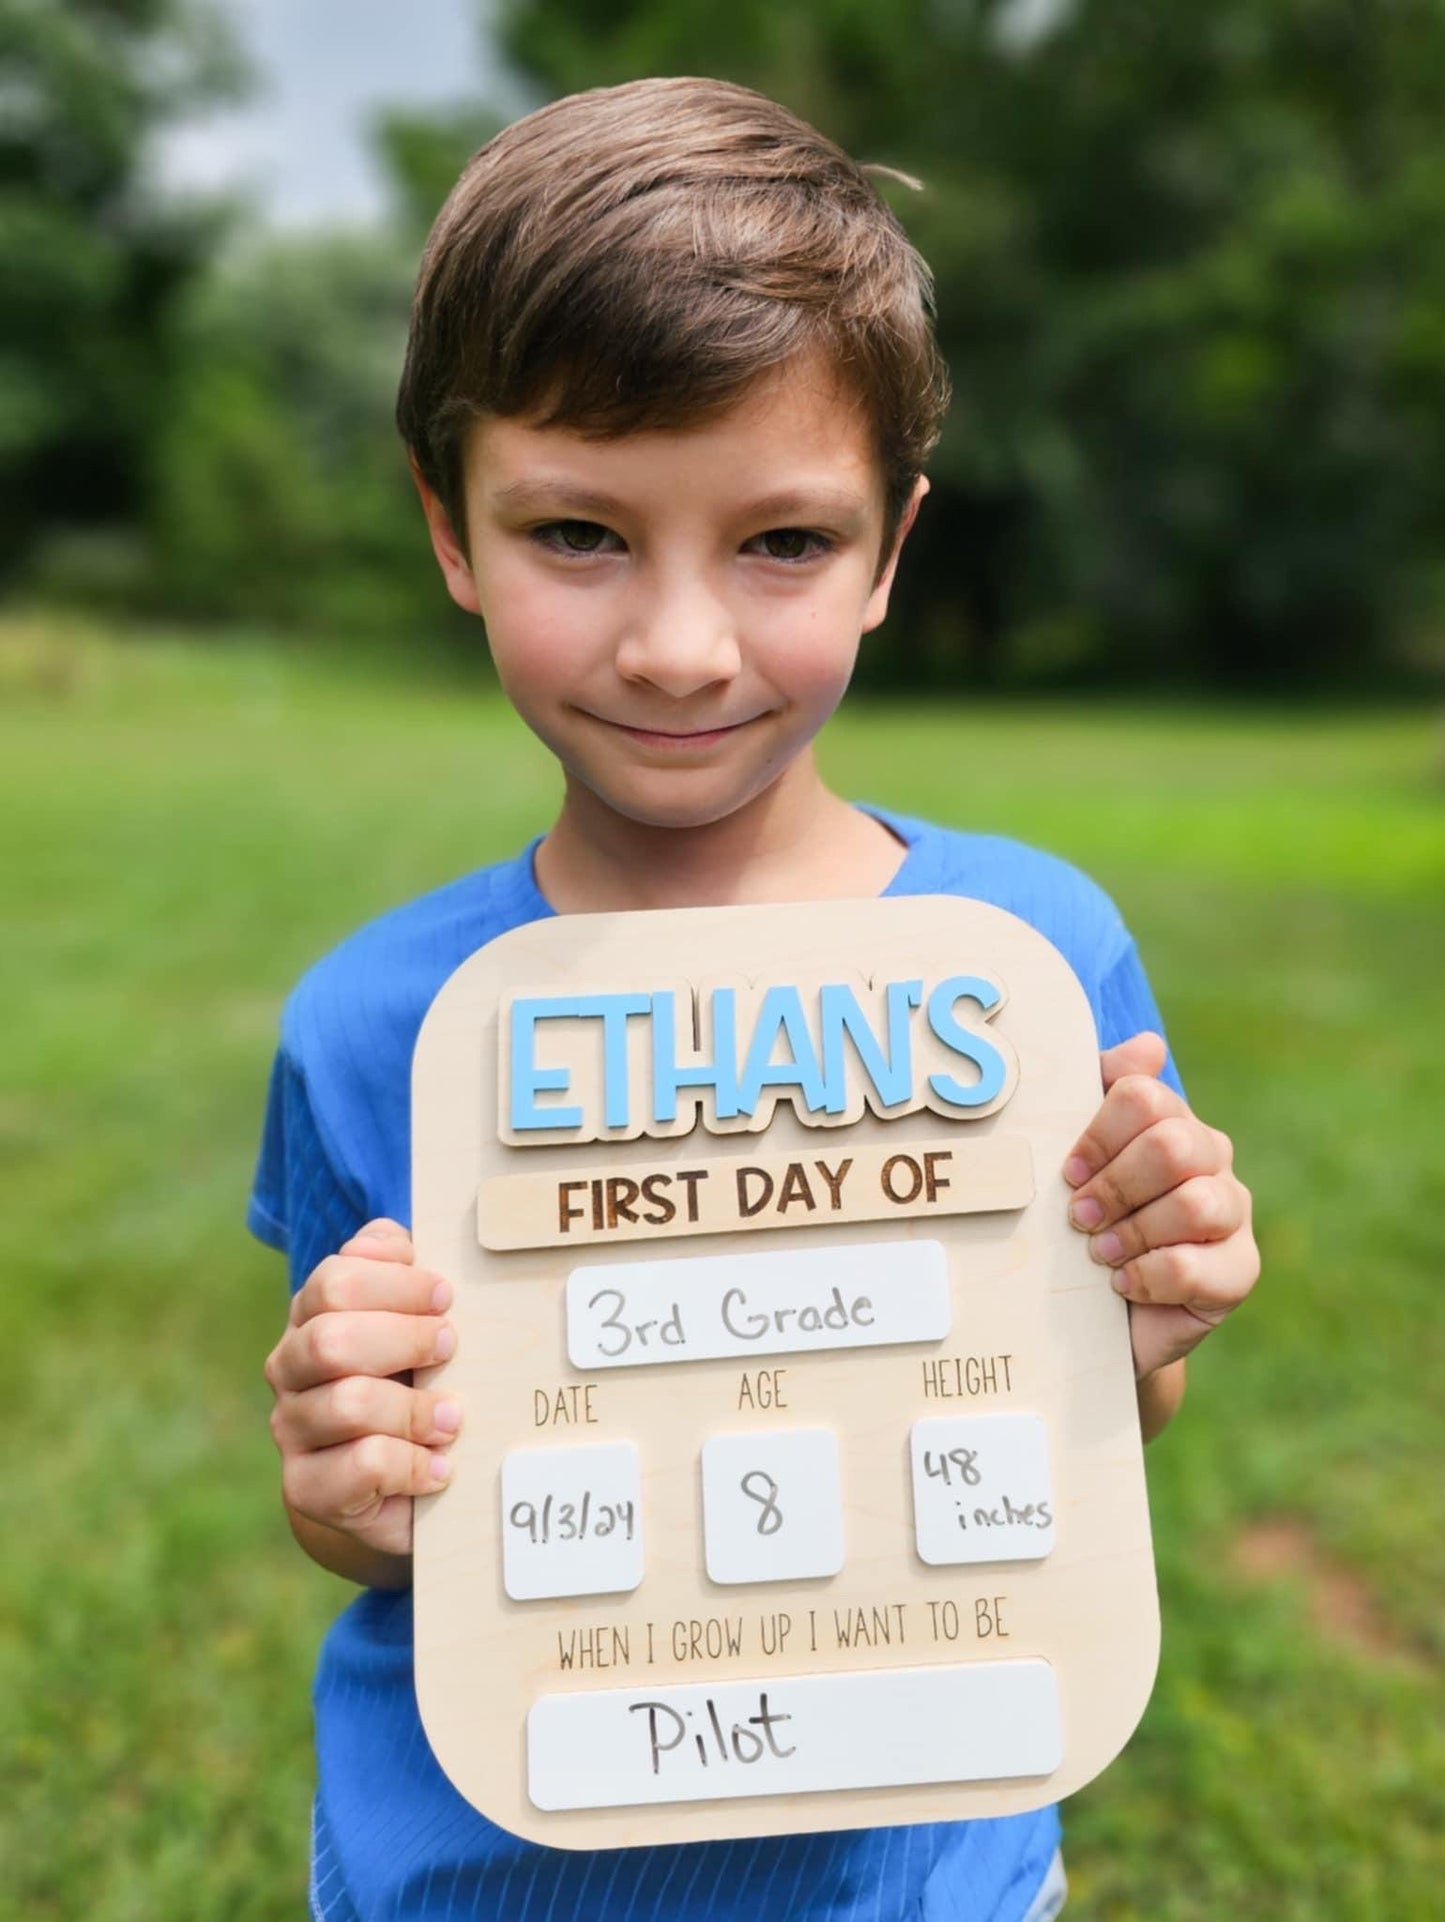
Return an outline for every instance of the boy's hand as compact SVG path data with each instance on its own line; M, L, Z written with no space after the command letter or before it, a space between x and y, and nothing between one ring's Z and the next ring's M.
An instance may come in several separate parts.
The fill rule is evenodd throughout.
M283 1497L292 1516L347 1536L374 1555L407 1556L412 1548L412 1496L436 1492L447 1480L451 1466L444 1451L460 1425L461 1409L454 1400L410 1385L410 1371L450 1358L456 1333L441 1317L453 1298L449 1282L414 1266L411 1236L393 1220L376 1220L359 1231L337 1254L321 1262L293 1298L287 1328L266 1362L265 1375L277 1398L270 1425L283 1462ZM357 1561L337 1571L369 1580ZM338 1566L305 1538L304 1544L329 1566Z
M1076 1190L1069 1209L1072 1224L1089 1234L1092 1258L1114 1269L1113 1285L1130 1302L1130 1325L1136 1376L1141 1379L1188 1354L1249 1292L1260 1274L1260 1257L1252 1234L1250 1194L1232 1173L1232 1145L1226 1136L1197 1120L1181 1097L1156 1078L1165 1063L1166 1047L1160 1036L1144 1032L1100 1055L1106 1092L1103 1104L1065 1162L1064 1176Z

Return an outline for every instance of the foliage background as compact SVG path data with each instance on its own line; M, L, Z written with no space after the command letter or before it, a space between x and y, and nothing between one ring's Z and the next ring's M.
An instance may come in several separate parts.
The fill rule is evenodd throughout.
M1445 490L1445 8L1425 0L880 0L679 9L660 0L499 0L492 25L521 90L532 97L654 73L707 71L758 85L811 117L859 157L918 175L922 191L885 186L936 273L940 330L958 394L897 608L909 645L869 651L864 671L872 687L1127 685L1369 689L1439 679ZM389 414L418 243L464 157L500 123L495 106L462 93L452 111L383 115L374 136L393 188L393 218L364 231L278 235L250 227L234 208L157 198L145 162L156 128L245 84L218 17L195 0L0 0L0 259L9 287L0 352L0 583L52 600L463 644L418 545Z
M1441 439L1445 344L1445 8L1426 0L1048 0L836 0L681 11L654 0L506 0L493 24L531 95L634 74L698 69L755 81L807 113L861 156L918 173L924 191L888 190L932 263L959 398L871 692L828 732L828 769L845 791L1057 849L1099 876L1136 928L1198 1108L1232 1133L1257 1197L1266 1277L1249 1308L1199 1353L1185 1416L1149 1453L1167 1646L1155 1700L1126 1756L1066 1811L1074 1913L1093 1918L1433 1918L1445 1869L1441 1332L1445 845L1441 824ZM278 1264L238 1232L279 1000L301 969L361 918L517 847L554 805L553 770L489 688L474 636L437 585L389 418L412 272L431 213L498 109L464 84L449 112L392 112L374 130L394 191L390 217L362 230L275 233L239 207L161 196L146 161L157 127L246 85L222 19L193 0L0 0L0 1156L12 1282L0 1297L0 1368L13 1442L0 1565L0 1912L39 1918L282 1918L300 1909L311 1771L306 1694L317 1639L345 1593L293 1550L278 1511L260 1364L282 1312Z

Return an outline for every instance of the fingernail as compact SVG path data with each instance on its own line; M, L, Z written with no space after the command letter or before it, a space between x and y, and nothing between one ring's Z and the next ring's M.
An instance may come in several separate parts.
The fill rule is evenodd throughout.
M430 1462L430 1474L433 1481L439 1484L444 1483L451 1477L451 1464L450 1459L445 1453L433 1453Z
M1122 1242L1117 1234L1109 1232L1094 1238L1091 1242L1091 1251L1098 1260L1111 1265L1121 1261L1124 1253Z
M1127 1292L1128 1280L1123 1270L1115 1270L1111 1275L1111 1284L1115 1291L1123 1294Z
M1102 1221L1104 1213L1102 1206L1094 1197L1081 1197L1072 1202L1069 1209L1069 1217L1075 1226L1085 1230L1091 1230L1097 1227Z
M1074 1155L1067 1159L1063 1168L1064 1179L1072 1186L1078 1186L1088 1179L1092 1171L1089 1164L1080 1156Z
M454 1434L460 1427L462 1419L462 1410L460 1404L452 1400L443 1400L435 1406L433 1418L435 1428L443 1433Z
M444 1361L451 1358L456 1348L456 1331L449 1325L444 1325L437 1333L434 1343L434 1353L437 1359Z
M438 1282L433 1292L430 1305L433 1312L442 1313L451 1305L453 1298L453 1290L451 1284L447 1281L443 1280Z

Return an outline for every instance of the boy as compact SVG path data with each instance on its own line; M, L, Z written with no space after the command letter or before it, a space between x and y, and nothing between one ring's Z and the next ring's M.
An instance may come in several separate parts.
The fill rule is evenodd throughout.
M557 102L507 130L475 157L437 220L422 265L398 410L437 558L452 598L484 619L503 690L563 766L565 797L553 828L514 860L461 880L366 927L309 974L287 1006L251 1220L256 1233L288 1253L297 1294L267 1369L291 1527L313 1558L366 1588L328 1636L316 1689L320 1784L314 1816L313 1913L324 1917L490 1918L959 1917L1039 1921L1062 1903L1055 1811L988 1821L590 1854L543 1849L499 1830L461 1801L429 1754L411 1687L410 1499L442 1488L463 1409L407 1375L454 1352L448 1280L413 1265L408 1232L408 1061L425 1007L464 956L508 928L554 913L951 891L986 898L1030 920L1066 954L1090 996L1104 1045L1105 1100L1067 1165L1074 1220L1129 1301L1144 1434L1157 1433L1179 1404L1184 1355L1253 1285L1258 1263L1227 1141L1191 1116L1176 1087L1135 950L1111 905L1078 873L1029 849L852 807L822 786L810 745L845 691L860 637L880 624L947 394L927 320L927 272L860 168L792 115L741 88L689 79L641 83Z

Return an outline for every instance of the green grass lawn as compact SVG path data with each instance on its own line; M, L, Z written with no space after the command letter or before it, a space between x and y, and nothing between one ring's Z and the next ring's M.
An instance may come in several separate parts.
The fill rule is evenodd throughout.
M491 694L250 646L65 645L0 627L0 1148L8 1255L0 1360L14 1435L3 1532L5 1788L0 1842L11 1914L105 1922L301 1915L310 1773L308 1682L318 1638L345 1592L295 1551L281 1519L260 1364L285 1312L281 1264L240 1230L279 1001L302 967L368 914L508 852L547 821L556 788L548 761ZM1165 1621L1163 1670L1143 1727L1119 1763L1065 1809L1073 1917L1433 1919L1445 1875L1445 1474L1441 1416L1445 1094L1445 770L1439 726L1426 715L1298 716L1174 708L959 706L847 712L830 731L824 761L843 791L952 823L1016 834L1077 860L1112 890L1139 938L1195 1105L1236 1138L1240 1170L1255 1188L1266 1275L1253 1302L1196 1357L1186 1411L1148 1459Z

